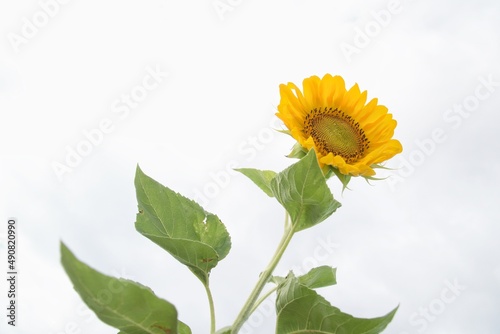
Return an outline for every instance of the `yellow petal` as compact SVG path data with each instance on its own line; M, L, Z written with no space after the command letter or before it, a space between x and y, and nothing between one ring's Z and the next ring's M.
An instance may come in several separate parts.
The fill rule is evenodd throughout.
M347 91L342 77L326 74L321 79L317 76L312 76L303 80L303 92L294 84L280 85L280 94L281 98L277 115L285 124L293 137L307 150L314 149L317 153L320 166L328 165L337 168L340 173L347 175L368 177L375 175L373 165L381 163L391 158L402 151L402 147L399 141L392 139L397 123L388 112L387 107L378 104L378 98L373 98L366 104L368 95L366 91L361 92L359 86L355 84ZM338 143L339 123L344 127L351 127L349 137L345 143L350 149L346 151L343 143ZM329 136L330 129L337 134ZM330 120L325 124L325 118Z

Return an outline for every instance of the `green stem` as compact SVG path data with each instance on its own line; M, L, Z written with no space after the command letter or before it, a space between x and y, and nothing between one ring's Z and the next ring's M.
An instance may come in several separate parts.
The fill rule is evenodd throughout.
M290 217L287 211L285 211L285 221L284 225L285 227L285 231L287 231L287 230L292 228L291 221L290 222Z
M287 212L286 218L284 234L270 262L266 268L261 274L257 283L236 319L231 328L231 334L237 334L246 320L254 310L254 306L266 283L268 283L269 279L293 236L295 232L292 225L289 224L289 216Z
M276 286L271 289L271 290L267 292L261 297L256 301L253 307L250 311L249 314L251 314L259 307L261 303L265 300L274 292L278 289L278 288L277 284Z
M209 285L208 280L207 278L207 282L205 285L204 284L207 295L209 303L211 324L210 327L210 334L214 334L216 326L215 313L214 303L211 291Z

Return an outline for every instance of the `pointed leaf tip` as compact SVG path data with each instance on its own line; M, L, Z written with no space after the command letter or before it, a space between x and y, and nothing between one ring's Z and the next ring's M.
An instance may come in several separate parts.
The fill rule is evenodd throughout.
M277 173L273 171L269 170L261 170L249 168L240 168L235 170L245 175L251 180L262 190L270 197L275 197L271 189L271 180L275 177Z
M156 296L151 289L133 281L111 277L98 272L76 258L62 241L60 245L61 253L61 262L75 289L85 303L97 316L103 322L118 329L123 334L159 334L167 332L172 333L189 334L191 329L177 319L177 311L172 304Z
M135 226L137 231L154 242L167 251L179 261L187 266L205 285L208 281L208 276L211 270L223 259L227 256L231 247L231 239L224 225L217 216L205 211L200 205L162 185L148 176L138 169L136 174L135 183L139 211L136 217L136 222Z

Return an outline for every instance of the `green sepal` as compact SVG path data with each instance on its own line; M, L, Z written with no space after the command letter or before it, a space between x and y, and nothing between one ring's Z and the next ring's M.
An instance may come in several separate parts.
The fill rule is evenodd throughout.
M293 138L291 131L289 130L275 129L277 131L284 134L291 136Z
M330 166L330 169L337 177L342 184L342 193L345 189L349 189L348 186L349 183L352 177L351 175L346 175L341 173L336 167Z
M303 147L298 142L294 144L294 145L291 152L286 156L289 158L296 158L300 159L307 155L307 150Z
M385 167L384 165L380 164L374 164L370 166L372 169L376 169L391 170L396 170L393 168Z

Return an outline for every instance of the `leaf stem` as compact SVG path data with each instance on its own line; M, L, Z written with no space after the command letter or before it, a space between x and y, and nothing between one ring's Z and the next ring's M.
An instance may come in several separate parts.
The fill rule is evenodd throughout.
M214 303L211 291L209 286L209 282L207 277L207 279L206 284L204 284L208 299L210 311L210 320L211 318L210 324L211 322L210 329L210 334L214 334L216 326L215 313Z
M244 323L255 309L255 305L266 283L268 283L269 279L292 238L295 232L293 225L289 223L290 219L287 212L285 222L285 230L282 238L271 260L265 270L260 275L259 279L249 297L238 315L231 328L231 334L237 334ZM263 301L260 299L259 303Z
M286 210L285 212L285 224L284 222L285 227L285 231L292 228L291 222L290 220L290 216Z

